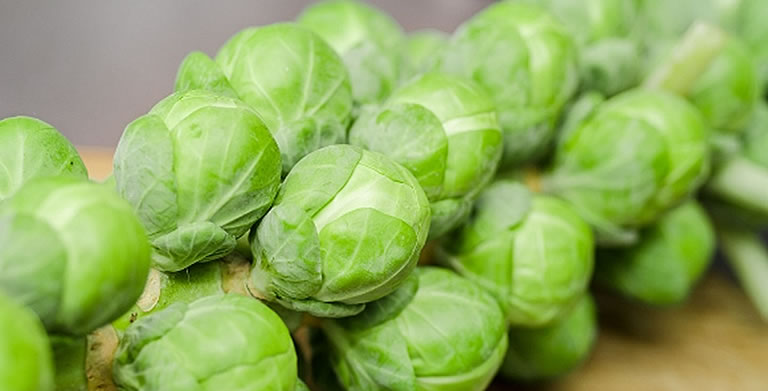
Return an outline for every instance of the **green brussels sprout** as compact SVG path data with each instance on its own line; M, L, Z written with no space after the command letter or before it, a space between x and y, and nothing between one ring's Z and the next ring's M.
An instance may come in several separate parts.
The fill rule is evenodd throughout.
M441 57L443 52L448 46L450 37L446 33L436 30L420 30L407 35L405 44L403 50L402 58L403 64L401 70L401 80L406 81L418 75L434 68L436 60Z
M414 272L418 277L418 289L412 299L398 312L392 312L388 306L372 306L356 317L323 322L323 330L331 347L330 363L344 389L365 390L383 389L392 390L456 390L485 390L500 366L507 348L506 322L495 300L478 286L445 269L427 267L418 269ZM387 316L380 316L378 312L384 312ZM358 317L366 318L361 323Z
M540 328L512 328L509 332L509 347L500 371L501 376L520 381L533 381L550 379L556 377L561 376L574 369L585 360L593 348L597 335L597 323L594 303L590 295L584 295L576 306L562 319L551 325Z
M567 203L552 197L543 195L533 195L523 185L507 180L500 180L490 185L479 197L470 220L455 237L446 239L439 253L440 258L462 275L484 287L496 297L512 326L535 327L549 324L569 311L586 291L593 270L593 236L589 227Z
M476 195L493 177L502 151L502 134L499 128L493 101L479 86L467 80L444 74L431 72L418 76L398 89L382 108L364 112L349 131L349 143L370 150L385 154L408 169L416 178L431 202L432 216L430 236L437 237L456 227L470 211L472 201Z
M492 5L471 18L457 30L438 65L441 70L471 78L485 88L495 100L505 143L502 166L509 167L529 161L547 152L554 135L554 127L563 107L576 91L578 82L577 48L566 28L540 7L511 0L505 0Z
M759 98L759 87L757 71L747 47L740 41L735 38L731 38L721 52L697 81L688 94L688 98L700 111L709 125L716 130L726 132L738 132L744 129L748 124L754 108Z
M150 247L144 229L128 204L106 186L68 177L50 177L29 182L0 207L0 290L34 310L50 332L71 335L84 335L95 329L112 321L125 312L141 294L148 274Z
M188 304L176 303L163 310L139 320L127 329L121 341L115 358L113 371L115 382L121 390L163 391L246 390L294 391L297 383L297 358L289 332L278 316L262 303L251 298L230 294L205 297Z
M65 137L49 124L34 118L22 116L0 119L0 147L4 152L0 154L0 202L9 197L28 181L34 178L41 177L66 175L85 179L88 175L85 167L75 148Z
M620 249L607 249L598 252L595 276L597 283L630 298L652 305L663 306L680 304L684 301L711 261L714 252L715 235L713 226L703 209L695 201L690 201L664 215L654 224L642 232L640 242L631 247Z
M642 67L638 45L629 39L607 38L587 46L582 50L580 58L580 75L582 84L585 90L595 90L611 96L628 89L639 84Z
M159 102L151 111L128 125L117 148L114 161L114 174L119 194L133 206L146 229L154 250L152 257L154 267L164 271L179 271L195 263L219 258L233 251L237 238L245 234L251 226L266 213L278 190L280 179L280 155L277 145L259 116L246 105L234 99L200 90L174 94Z
M18 305L0 293L0 389L7 391L54 391L54 383L52 354L45 331L34 313Z
M584 90L596 90L610 96L636 85L639 81L641 66L639 45L631 38L636 14L635 0L588 0L584 1L562 0L527 0L527 2L542 5L562 22L580 47L580 59L579 63L581 84Z
M347 145L337 145L323 148L308 155L297 164L286 178L273 207L250 234L254 260L252 274L253 288L261 295L290 309L327 317L349 316L361 311L366 303L390 294L414 268L429 231L430 210L427 198L417 181L409 171L383 155Z
M400 26L391 16L361 1L353 0L326 0L311 5L304 10L297 20L299 24L317 33L340 54L349 72L354 99L359 104L375 103L385 100L398 84L401 62L399 48L403 43L404 35Z
M235 35L221 48L214 62L205 53L192 52L179 67L175 90L206 89L218 94L239 98L257 112L272 133L280 149L284 176L303 155L322 147L345 142L352 109L352 92L347 71L341 58L322 38L310 31L288 22L256 28L248 28Z
M696 109L682 98L662 91L644 90L637 89L622 93L600 105L588 120L566 135L557 148L552 169L541 181L542 189L569 201L586 221L591 224L602 244L629 244L637 239L634 229L651 223L665 211L681 202L699 186L708 173L709 163L709 133Z

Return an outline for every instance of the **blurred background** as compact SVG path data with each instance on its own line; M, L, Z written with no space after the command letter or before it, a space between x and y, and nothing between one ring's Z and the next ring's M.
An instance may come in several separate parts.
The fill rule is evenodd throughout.
M198 49L214 56L220 46L233 34L245 27L295 19L299 12L312 0L230 0L217 2L202 0L125 1L109 0L102 1L82 0L53 1L47 0L0 0L0 118L24 114L40 118L57 128L76 145L114 147L126 124L146 112L158 101L172 92L177 67L188 52ZM465 19L493 0L371 0L370 2L394 16L407 31L428 28L452 31Z

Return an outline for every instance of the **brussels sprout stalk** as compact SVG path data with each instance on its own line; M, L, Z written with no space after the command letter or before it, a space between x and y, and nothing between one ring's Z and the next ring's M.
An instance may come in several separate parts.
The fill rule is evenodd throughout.
M768 179L768 170L743 157L736 157L723 163L710 178L705 187L706 191L719 199L760 214L768 216Z
M720 226L717 232L725 255L746 293L764 320L768 321L768 283L768 251L763 244L758 235L750 231L735 228L730 226L726 227Z
M696 22L690 27L668 59L652 72L645 82L646 87L663 89L684 96L692 87L703 73L708 69L710 64L718 55L728 41L727 35L716 26L702 22Z
M107 326L96 330L86 337L76 337L50 336L55 365L55 382L57 391L79 391L94 390L111 391L116 390L112 377L112 364L118 345L118 336L113 327Z

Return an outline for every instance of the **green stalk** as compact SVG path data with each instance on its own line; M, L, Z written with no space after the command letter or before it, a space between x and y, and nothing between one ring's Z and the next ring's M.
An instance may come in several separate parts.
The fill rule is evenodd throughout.
M764 320L768 321L768 251L757 234L751 231L728 227L718 227L722 248L737 277L741 283L742 287Z
M743 157L734 157L723 162L712 175L705 187L706 192L720 200L733 205L764 216L768 216L768 170L761 166Z
M53 353L54 351L56 389L59 391L88 391L86 368L87 342L85 337L68 337L51 335L50 337Z
M719 54L727 42L727 34L717 27L703 22L696 22L689 29L665 61L651 73L644 83L646 87L657 89L663 89L683 96L687 94L702 74L707 71L711 63Z

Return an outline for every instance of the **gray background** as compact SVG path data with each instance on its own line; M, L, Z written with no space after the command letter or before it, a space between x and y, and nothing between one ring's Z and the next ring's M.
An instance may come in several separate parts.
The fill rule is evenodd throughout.
M301 0L68 0L0 0L0 118L23 114L37 117L52 124L77 145L114 146L127 123L144 113L158 101L171 92L177 68L184 55L193 50L202 50L212 55L232 35L244 27L294 19L301 9L313 1ZM450 32L463 21L493 0L374 0L369 2L390 13L408 30L435 28Z

